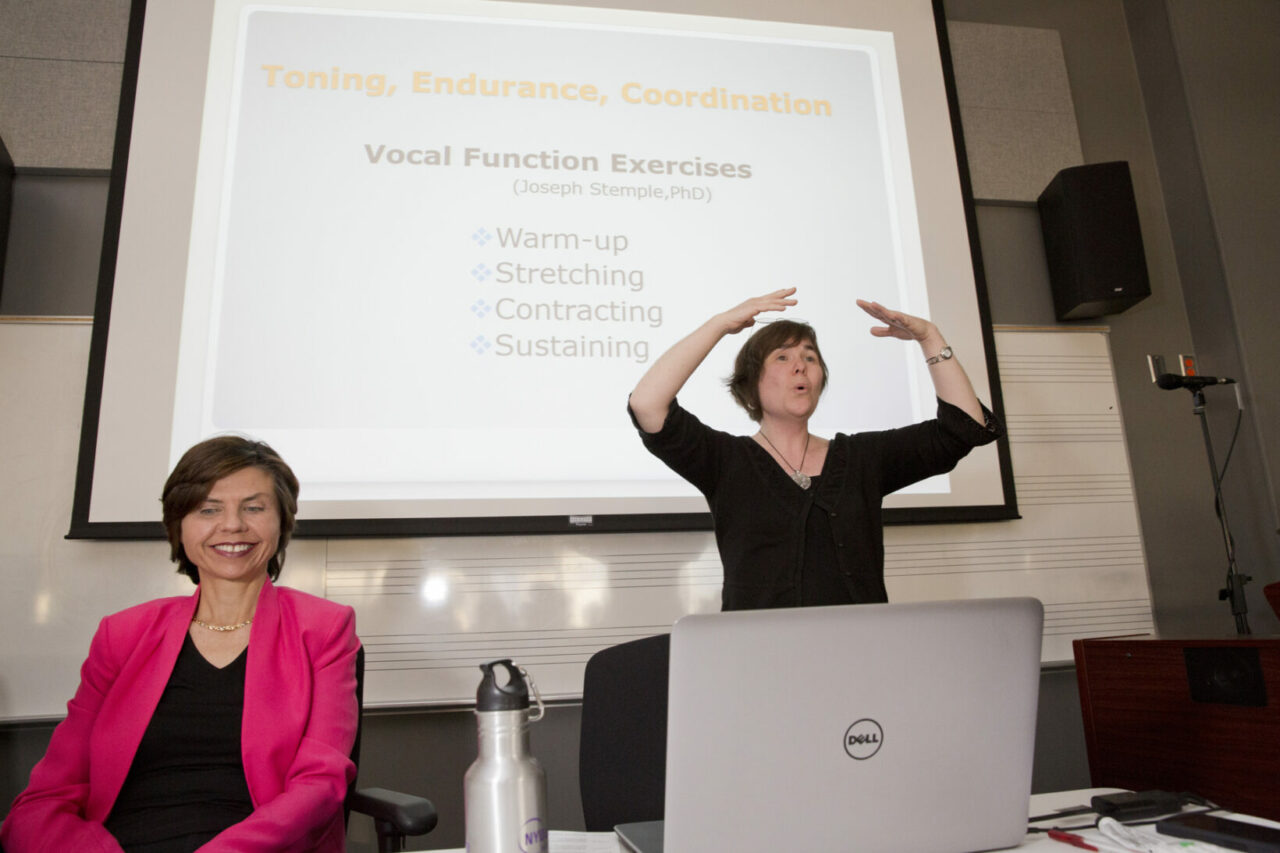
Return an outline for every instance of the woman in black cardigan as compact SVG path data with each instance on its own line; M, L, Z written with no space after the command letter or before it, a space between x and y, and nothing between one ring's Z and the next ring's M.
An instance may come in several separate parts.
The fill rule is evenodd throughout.
M796 303L793 287L748 300L713 317L658 358L630 394L629 409L646 447L704 494L711 510L724 571L724 610L888 601L883 578L882 497L921 479L950 471L972 448L998 439L1003 429L977 398L970 381L934 323L858 299L858 306L885 325L871 328L872 335L916 342L921 347L939 402L936 419L896 429L823 438L809 433L809 422L827 382L827 369L811 326L779 319L755 332L739 351L728 389L760 428L753 436L734 436L705 426L675 401L678 391L721 339L754 325L761 312L782 311Z

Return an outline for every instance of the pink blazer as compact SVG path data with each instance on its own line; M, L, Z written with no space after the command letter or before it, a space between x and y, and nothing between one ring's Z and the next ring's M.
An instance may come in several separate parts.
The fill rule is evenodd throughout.
M358 642L351 608L267 582L261 592L250 634L241 738L243 764L254 811L247 819L228 828L200 849L209 853L342 852L346 846L342 805L355 769L349 757L356 731L355 665ZM55 729L46 756L34 767L28 788L18 796L0 831L0 841L8 853L50 850L121 851L102 824L118 796L140 742L169 679L198 602L199 590L191 597L158 599L107 617L100 623L65 720Z

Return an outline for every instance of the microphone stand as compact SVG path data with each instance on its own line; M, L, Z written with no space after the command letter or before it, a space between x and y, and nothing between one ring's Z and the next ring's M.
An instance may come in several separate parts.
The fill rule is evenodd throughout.
M1219 590L1219 600L1229 600L1238 635L1252 634L1247 619L1247 603L1243 586L1253 578L1239 572L1236 562L1233 538L1230 532L1221 489L1221 482L1214 455L1206 413L1206 403L1203 387L1192 388L1193 400L1193 414L1199 416L1214 489L1216 513L1219 519L1228 561L1225 588Z

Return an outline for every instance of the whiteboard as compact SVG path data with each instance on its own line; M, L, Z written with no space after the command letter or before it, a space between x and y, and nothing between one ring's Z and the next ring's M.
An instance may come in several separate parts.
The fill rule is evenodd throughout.
M478 681L477 663L509 655L530 669L545 699L577 697L586 660L598 648L667 629L682 614L719 607L720 567L711 532L674 533L396 539L296 540L290 545L283 583L353 606L368 653L366 699L369 706L447 705L470 701ZM1146 569L1106 334L1102 331L997 329L996 338L1021 519L995 523L887 528L885 569L891 601L998 595L1033 595L1046 604L1044 661L1069 661L1072 638L1154 630ZM100 617L152 597L190 593L193 586L168 563L167 543L67 540L90 335L87 322L0 322L0 498L4 528L0 544L0 720L60 718L77 684L79 668Z

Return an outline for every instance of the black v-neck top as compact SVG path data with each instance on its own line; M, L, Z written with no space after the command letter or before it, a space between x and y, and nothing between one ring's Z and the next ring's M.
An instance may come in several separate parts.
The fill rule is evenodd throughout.
M188 633L166 687L137 750L128 775L105 825L126 851L187 851L248 816L253 810L241 756L241 728L248 649L221 670L203 658Z
M882 497L917 481L950 471L974 447L992 442L1004 434L1002 425L984 407L985 426L958 408L939 399L936 419L896 429L832 437L822 472L808 490L799 487L765 449L749 436L736 436L707 427L674 401L658 433L639 432L647 449L702 492L708 501L724 571L723 610L885 601Z
M815 504L810 504L805 521L805 544L800 573L800 606L844 604L875 601L878 590L862 588L866 585L857 583L855 578L839 570L839 561L834 545L835 536L830 517ZM822 476L811 476L810 491L820 490Z

